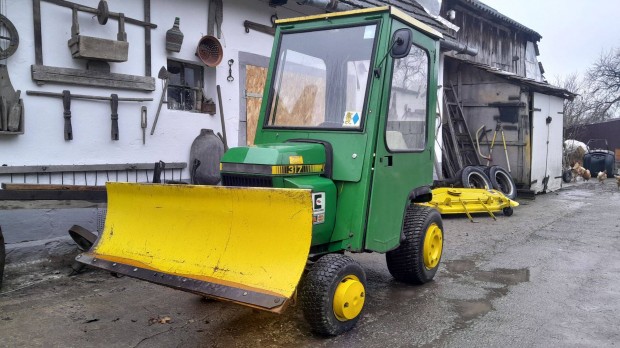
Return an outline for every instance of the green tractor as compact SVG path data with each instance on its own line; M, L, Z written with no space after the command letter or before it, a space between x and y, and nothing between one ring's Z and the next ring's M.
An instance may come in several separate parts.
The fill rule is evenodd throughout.
M271 60L255 140L256 146L230 148L221 159L222 186L108 183L108 213L104 230L92 249L78 256L78 260L87 264L200 295L278 313L284 310L296 293L311 330L323 335L338 335L353 328L362 315L368 290L365 273L360 264L344 253L385 252L388 269L396 280L421 285L434 279L443 249L443 229L440 214L434 209L417 204L430 201L434 157L438 44L442 34L391 7L348 11L278 21Z

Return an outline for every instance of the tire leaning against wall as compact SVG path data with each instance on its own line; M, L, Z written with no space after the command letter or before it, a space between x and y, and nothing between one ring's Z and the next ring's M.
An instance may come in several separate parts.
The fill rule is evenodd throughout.
M458 177L457 178L460 182L460 187L467 188L472 188L489 189L493 187L491 182L489 178L482 169L477 166L468 166L457 172Z
M517 189L511 174L500 166L492 166L485 169L485 173L488 177L492 185L492 188L501 192L508 198L514 200L517 195Z

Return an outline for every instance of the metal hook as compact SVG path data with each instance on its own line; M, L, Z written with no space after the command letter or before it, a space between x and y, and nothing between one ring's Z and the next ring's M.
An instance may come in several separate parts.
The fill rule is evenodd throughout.
M234 77L232 75L232 66L235 60L231 59L229 61L228 59L229 73L229 74L227 78L227 81L231 82L234 81Z

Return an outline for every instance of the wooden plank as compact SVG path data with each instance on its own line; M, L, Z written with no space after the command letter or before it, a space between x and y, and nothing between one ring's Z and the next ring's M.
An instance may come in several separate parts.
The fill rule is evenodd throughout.
M71 94L71 99L99 100L104 101L110 101L113 99L110 97L97 96L76 94ZM27 95L36 96L41 96L61 98L64 97L62 93L47 92L39 91L33 91L27 90L26 93ZM120 98L120 97L116 100L121 101L143 102L150 101L154 100L151 98Z
M107 200L107 191L83 191L61 190L0 190L0 200L27 200L81 200L95 203L105 203Z
M107 202L91 202L79 200L28 200L24 201L16 200L0 200L0 210L34 209L74 209L78 208L82 209L87 208L104 208L107 206Z
M33 0L33 11L34 33L35 59L35 63L38 65L43 65L42 44L41 19L41 15L40 0Z
M32 75L32 79L38 83L52 82L101 87L135 90L150 91L155 91L155 78L141 76L111 73L104 73L96 71L91 71L79 69L54 67L39 65L31 65Z
M18 174L41 173L79 172L90 172L121 171L146 170L153 170L154 166L154 163L129 163L125 164L105 164L83 165L50 165L28 166L0 166L0 174ZM165 170L176 169L184 169L188 165L184 162L165 163Z
M57 190L80 191L105 191L107 187L103 186L74 185L65 185L43 184L18 184L2 183L1 187L5 190Z
M151 42L151 28L145 26L145 76L150 77L152 74ZM144 0L144 22L150 22L151 18L150 11L151 13L151 5L150 0Z

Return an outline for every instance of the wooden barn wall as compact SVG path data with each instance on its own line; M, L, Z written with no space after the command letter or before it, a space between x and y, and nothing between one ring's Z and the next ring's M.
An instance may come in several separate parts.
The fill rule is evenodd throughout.
M521 102L523 106L519 108L519 116L517 124L503 123L512 175L517 184L529 187L531 169L530 142L529 92L518 85L510 82L495 75L481 70L464 63L446 59L444 74L444 86L455 85L471 135L475 140L476 132L483 125L489 130L488 139L483 138L480 143L482 153L486 155L489 151L489 147L499 116L499 108L493 103L510 103ZM499 132L493 150L493 160L492 165L499 165L507 169L507 164L500 133ZM482 164L486 164L486 160L480 158Z
M453 8L456 12L456 18L451 22L461 28L455 33L457 41L467 45L478 50L477 56L470 56L463 54L457 55L461 58L476 62L481 63L507 71L512 72L520 76L525 76L526 45L528 40L528 36L517 30L509 28L493 21L483 18L464 8L458 5L453 5L448 2L444 4L446 11ZM447 55L455 55L455 52L448 52Z

